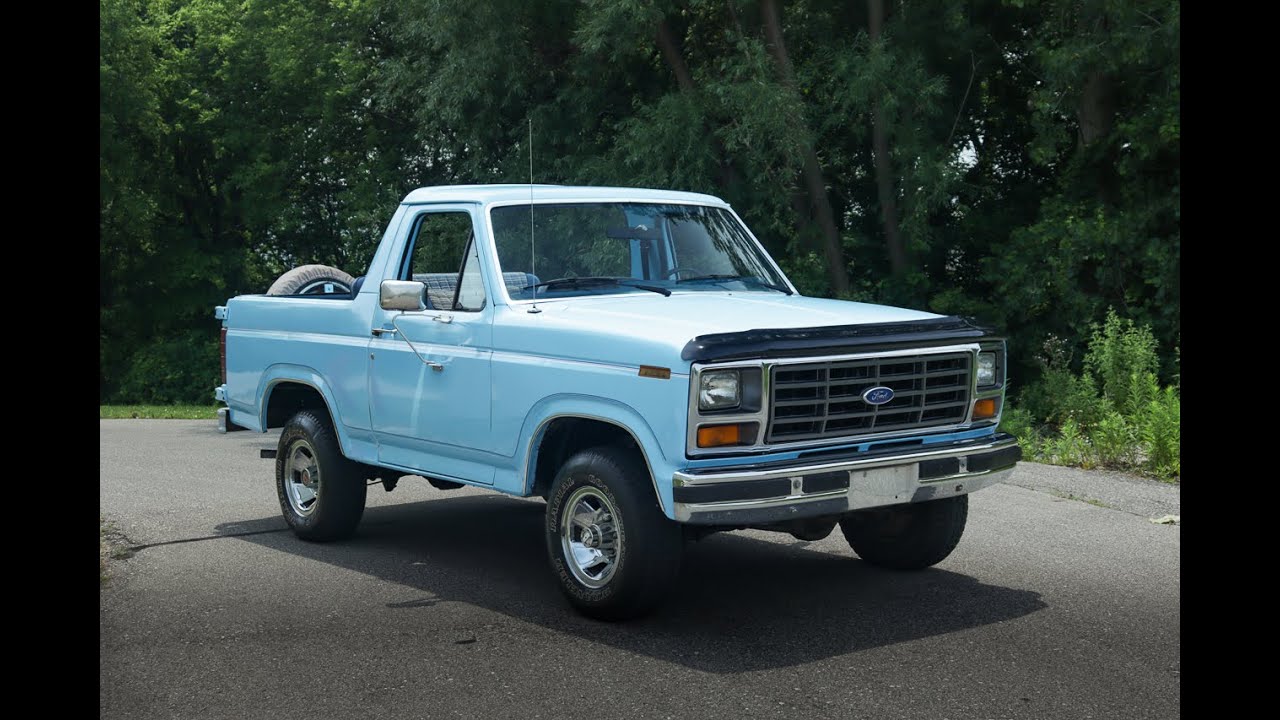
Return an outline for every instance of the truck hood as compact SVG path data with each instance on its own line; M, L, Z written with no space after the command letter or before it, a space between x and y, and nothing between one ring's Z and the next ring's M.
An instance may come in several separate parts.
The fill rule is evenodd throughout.
M565 301L538 303L539 313L530 313L528 305L509 307L495 330L495 344L501 348L538 354L628 365L648 364L668 367L681 373L690 363L686 347L696 338L717 334L913 322L941 319L939 315L900 308L840 300L750 292L688 292L664 296L646 293L575 298Z

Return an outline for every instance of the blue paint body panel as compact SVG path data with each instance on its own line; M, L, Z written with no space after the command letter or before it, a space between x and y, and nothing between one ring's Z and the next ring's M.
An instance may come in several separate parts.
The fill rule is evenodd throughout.
M912 310L778 293L706 289L674 292L670 297L644 292L513 302L503 286L487 212L495 205L529 201L529 185L426 188L409 193L390 221L358 295L348 299L248 295L231 298L222 313L227 333L225 400L233 423L261 433L267 430L267 409L273 390L285 382L306 384L320 393L331 412L344 453L358 462L480 486L519 496L530 495L538 442L549 421L558 417L594 418L626 428L645 453L663 511L673 518L672 475L679 470L796 459L798 449L712 460L687 456L691 365L680 357L685 344L698 335L766 328L811 327L920 320L939 316ZM469 212L472 220L487 300L483 310L471 313L452 311L449 323L433 320L438 312L394 317L398 333L375 336L373 330L391 328L394 314L379 308L379 283L398 274L417 214L440 210ZM655 190L534 186L538 202L592 200L696 203L728 208L722 200L711 196ZM924 436L926 444L993 434L994 427ZM668 379L640 376L640 365L670 369ZM893 438L836 446L863 451Z

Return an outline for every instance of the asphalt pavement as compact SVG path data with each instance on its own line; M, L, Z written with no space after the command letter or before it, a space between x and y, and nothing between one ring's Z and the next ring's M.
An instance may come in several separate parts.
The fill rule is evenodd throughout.
M334 545L301 542L284 528L272 482L274 465L257 451L275 445L275 432L218 434L212 421L104 420L100 422L100 513L124 535L135 554L113 563L100 602L100 715L105 718L574 718L593 720L624 718L1177 718L1180 714L1180 525L1151 523L1150 518L1180 514L1178 487L1124 475L1022 463L1009 482L971 495L969 524L957 550L937 567L917 574L879 570L856 558L838 530L820 542L803 542L782 534L751 531L717 534L690 547L677 592L653 617L612 625L580 617L561 599L540 539L543 503L471 489L442 491L409 477L391 494L374 485L357 537Z

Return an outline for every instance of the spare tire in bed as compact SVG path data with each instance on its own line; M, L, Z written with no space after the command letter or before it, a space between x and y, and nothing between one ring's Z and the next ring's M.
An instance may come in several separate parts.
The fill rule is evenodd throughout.
M271 285L266 294L271 295L349 294L355 279L347 273L329 266L314 264L297 267L283 274Z

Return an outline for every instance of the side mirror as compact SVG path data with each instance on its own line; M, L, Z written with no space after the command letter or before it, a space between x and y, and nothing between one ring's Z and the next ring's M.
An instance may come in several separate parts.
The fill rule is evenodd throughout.
M426 306L424 302L425 292L425 283L417 281L384 280L380 285L380 307L385 310L396 310L412 312L425 310Z

